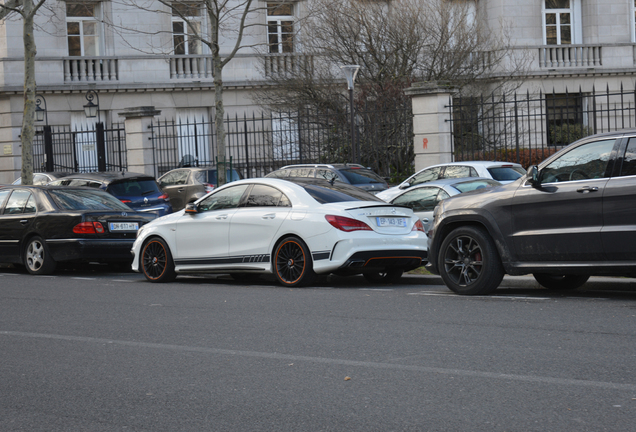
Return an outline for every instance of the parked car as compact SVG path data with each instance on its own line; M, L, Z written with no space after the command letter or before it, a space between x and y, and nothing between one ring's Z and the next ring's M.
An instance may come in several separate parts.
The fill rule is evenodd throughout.
M376 193L388 189L388 184L384 179L370 169L358 164L299 164L285 166L264 176L270 178L314 178L341 182L355 186L372 193Z
M172 170L161 176L158 180L159 185L163 191L167 193L174 211L182 210L187 203L195 201L215 189L217 185L217 171L216 167L187 167ZM230 182L242 179L242 175L236 169L226 170L226 182Z
M574 289L585 283L591 275L613 275L636 276L636 226L634 222L636 174L636 129L589 136L577 141L556 153L537 166L532 166L520 181L470 194L463 194L443 200L435 209L433 226L429 233L429 266L432 272L439 273L447 286L458 294L487 294L496 289L504 274L517 275L532 273L541 286L551 289Z
M433 212L436 205L442 200L458 194L491 187L499 186L502 184L492 179L476 177L478 178L444 179L420 184L405 190L401 190L399 195L389 201L391 204L407 206L412 209L422 222L426 231L428 231L433 217Z
M274 274L280 284L291 287L310 284L315 274L362 274L370 280L395 281L406 271L419 267L426 258L426 236L421 222L410 208L388 204L357 188L345 184L316 179L292 179L259 178L242 180L227 184L194 203L187 204L184 210L154 221L140 229L133 250L134 257L132 269L143 274L151 282L172 281L178 274L199 273L228 273L238 278L258 274Z
M73 173L71 172L60 171L56 172L33 172L33 185L45 185L54 180L65 177ZM22 184L21 177L19 177L11 184L18 185Z
M144 212L136 212L108 193L97 189L42 186L10 185L0 189L0 262L22 265L32 274L39 275L52 273L59 262L97 262L110 263L115 262L130 263L132 259L130 252L138 228L156 218L156 214Z
M511 183L524 175L526 171L521 165L516 163L489 161L464 161L460 162L446 163L431 166L423 169L414 174L398 185L378 194L378 197L386 201L389 201L398 195L401 191L419 184L442 179L451 178L480 177L493 179L503 184Z
M162 191L154 177L146 174L129 172L93 172L89 173L76 173L54 181L48 184L58 186L89 187L105 190L136 211L151 212L161 216L168 214L173 211L168 195Z

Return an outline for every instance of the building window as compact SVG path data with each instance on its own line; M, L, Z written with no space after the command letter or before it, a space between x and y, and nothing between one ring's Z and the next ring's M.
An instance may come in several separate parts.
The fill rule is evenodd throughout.
M572 18L573 14L572 7L573 0L544 0L543 24L544 28L544 42L548 45L552 45L573 44L573 39Z
M585 98L578 94L548 94L546 97L546 112L548 139L548 144L555 146L564 146L586 136L591 134L590 128L587 125L587 118L585 115Z
M100 53L100 25L99 21L100 15L100 3L87 2L85 3L66 3L66 10L67 34L69 56L98 56Z
M267 3L267 19L268 35L269 53L288 53L293 52L293 27L294 22L293 11L293 4L289 3Z
M201 42L199 36L201 33L201 14L202 16L201 4L197 3L173 3L172 8L173 49L175 55L202 54Z

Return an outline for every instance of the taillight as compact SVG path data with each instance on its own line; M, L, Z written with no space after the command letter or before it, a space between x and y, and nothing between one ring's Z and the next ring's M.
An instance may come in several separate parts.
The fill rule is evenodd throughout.
M73 232L77 234L92 234L103 233L104 229L103 225L99 222L83 222L73 227Z
M120 201L127 204L133 202L130 200L124 199L120 199Z
M207 183L204 184L205 192L207 193L211 192L215 189L215 185Z
M412 229L412 231L420 231L426 233L424 226L420 219L418 219L414 225Z
M331 225L340 230L347 232L362 230L372 231L371 227L365 223L361 221L354 219L346 217L333 215L326 215L325 218Z
M168 194L165 193L161 195L157 198L160 199L162 199L166 201L169 201L169 197Z

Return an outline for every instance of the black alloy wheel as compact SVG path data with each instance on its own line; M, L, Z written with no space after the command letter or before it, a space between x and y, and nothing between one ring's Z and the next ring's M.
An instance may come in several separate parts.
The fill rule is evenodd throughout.
M468 226L455 229L443 240L439 254L439 265L440 275L448 288L459 294L468 295L481 295L493 292L500 285L504 272L495 244L489 235L484 229L479 227Z
M284 239L278 244L274 252L274 272L276 277L281 284L285 286L301 286L309 284L314 278L313 263L309 250L303 241L299 237L292 236Z
M152 238L143 245L140 259L142 271L147 280L154 282L167 282L172 281L176 278L175 267L169 248L165 242L159 238Z
M44 240L40 236L35 236L30 239L25 247L23 259L24 264L30 274L37 275L47 275L53 273L56 267L56 263L52 257Z

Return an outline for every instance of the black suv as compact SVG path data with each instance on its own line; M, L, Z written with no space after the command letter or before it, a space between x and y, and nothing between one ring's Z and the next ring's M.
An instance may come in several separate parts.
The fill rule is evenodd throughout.
M433 226L429 233L428 270L440 275L449 288L459 294L486 294L495 290L505 274L513 275L532 274L541 285L549 289L574 289L584 284L591 275L619 275L636 277L636 193L636 129L588 136L567 146L537 166L531 166L526 175L510 184L451 197L441 202L435 209Z
M291 177L317 178L332 181L337 181L355 186L374 194L387 189L388 185L386 181L370 169L358 164L297 164L283 167L266 175L266 177L284 178Z

